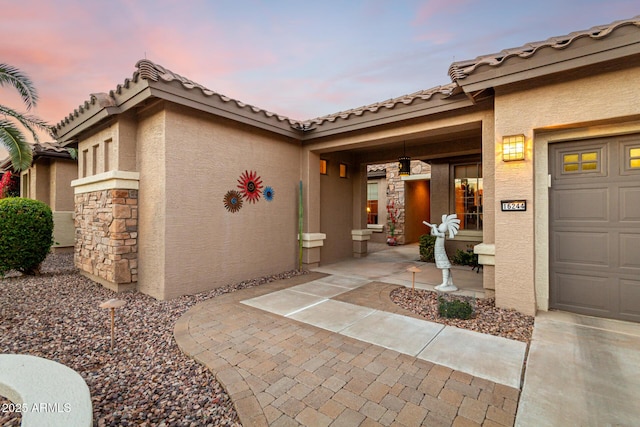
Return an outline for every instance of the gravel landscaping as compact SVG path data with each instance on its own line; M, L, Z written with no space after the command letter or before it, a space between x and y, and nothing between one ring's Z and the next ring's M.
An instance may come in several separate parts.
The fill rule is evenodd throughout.
M183 354L178 348L173 337L174 324L183 313L196 303L223 294L302 274L294 271L235 284L193 296L187 296L168 301L158 301L141 293L131 292L117 294L80 275L73 266L73 254L49 255L41 267L41 276L25 276L12 272L0 280L0 352L29 354L60 362L79 372L89 386L93 404L95 426L240 426L237 415L228 396L210 371ZM401 287L391 292L391 300L398 305L432 321L526 342L530 342L535 318L514 311L496 308L493 299L476 299L474 316L470 320L448 319L438 316L437 293ZM98 307L100 303L115 297L125 300L127 304L116 311L116 345L114 351L110 350L109 311ZM20 414L0 412L0 426L20 426ZM0 405L10 402L0 396Z
M251 287L300 274L294 271L219 288L213 291L167 301L158 301L141 293L131 292L116 294L78 274L73 267L72 254L49 255L41 269L42 275L33 277L13 273L0 280L0 352L28 354L39 356L62 363L79 372L89 386L93 404L94 426L240 426L233 404L211 372L182 353L173 339L173 325L183 313L197 302L236 290ZM114 351L110 352L110 327L108 310L98 308L99 303L115 297L125 300L127 304L116 311L116 345ZM0 426L20 426L20 415L15 413L0 413ZM0 404L10 402L0 396Z
M401 287L391 292L390 296L392 301L402 307L430 321L511 339L529 343L533 332L534 322L534 317L525 315L514 310L503 309L495 307L495 300L492 298L469 300L475 306L472 318L466 320L440 317L438 313L438 296L436 292L416 289L414 294L411 288Z

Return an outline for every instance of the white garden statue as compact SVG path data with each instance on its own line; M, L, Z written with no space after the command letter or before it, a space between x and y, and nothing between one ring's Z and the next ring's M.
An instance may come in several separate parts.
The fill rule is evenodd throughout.
M437 237L434 248L434 255L437 268L442 269L443 283L435 287L436 290L446 292L455 291L458 289L453 283L451 272L451 264L447 256L444 243L447 231L449 234L449 238L453 238L458 233L460 225L460 219L458 219L456 214L445 215L442 215L442 223L439 225L431 224L425 221L422 222L432 229L430 234Z

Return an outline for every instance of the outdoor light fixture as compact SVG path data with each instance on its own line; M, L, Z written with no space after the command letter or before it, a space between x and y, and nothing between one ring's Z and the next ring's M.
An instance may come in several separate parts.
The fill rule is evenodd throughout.
M406 156L406 143L404 143L403 150L403 156L402 156L398 159L399 173L400 176L409 176L410 174L410 166L411 158Z
M521 134L522 135L517 135L507 136L503 137L503 141L502 145L503 151L503 161L507 162L511 161L524 160L525 156L524 150L525 136Z

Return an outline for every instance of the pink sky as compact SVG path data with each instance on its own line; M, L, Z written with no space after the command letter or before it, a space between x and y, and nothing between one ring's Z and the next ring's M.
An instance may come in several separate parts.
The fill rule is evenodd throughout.
M303 1L186 0L113 0L109 1L59 0L53 2L33 0L0 0L4 21L0 29L0 62L18 67L30 76L39 91L40 101L35 113L51 124L56 124L96 92L108 92L133 74L136 62L145 57L175 72L227 96L294 119L308 119L379 101L450 82L446 71L451 63L535 41L639 15L638 0L539 0L535 2L504 0L392 0L307 2ZM12 89L4 88L0 90L3 104L23 111L21 102Z

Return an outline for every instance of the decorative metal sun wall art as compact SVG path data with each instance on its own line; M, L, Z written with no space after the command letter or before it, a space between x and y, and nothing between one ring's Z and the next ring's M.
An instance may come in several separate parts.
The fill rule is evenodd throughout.
M270 202L271 201L273 200L275 193L275 192L271 186L266 186L263 192L263 193L265 200Z
M238 180L238 187L242 193L244 199L251 203L255 203L260 199L262 191L262 182L260 178L255 171L250 171L252 172L245 171Z
M239 191L234 190L230 190L225 194L224 199L224 203L225 207L228 211L233 213L237 212L241 209L243 204L242 196Z

